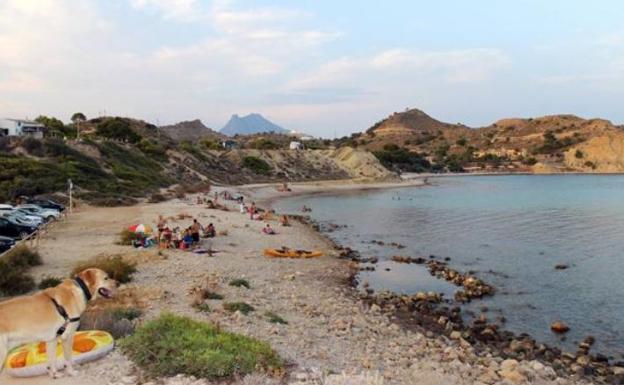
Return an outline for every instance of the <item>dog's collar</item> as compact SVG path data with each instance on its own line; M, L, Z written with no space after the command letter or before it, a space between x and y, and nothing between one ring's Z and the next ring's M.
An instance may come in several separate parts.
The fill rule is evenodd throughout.
M91 300L92 296L87 286L83 280L79 277L77 275L74 279L74 281L82 291L85 297L87 303Z

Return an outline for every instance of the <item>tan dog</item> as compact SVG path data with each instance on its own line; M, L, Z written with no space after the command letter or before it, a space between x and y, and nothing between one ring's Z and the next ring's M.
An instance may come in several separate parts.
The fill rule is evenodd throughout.
M73 368L71 355L74 335L79 325L80 317L85 310L89 300L100 297L111 298L117 285L103 270L93 268L82 271L73 279L67 279L54 288L49 288L31 295L18 297L0 303L0 370L1 370L9 350L16 346L26 343L43 341L47 342L48 371L51 377L56 378L57 374L56 345L59 338L62 342L67 374L72 375L77 374Z

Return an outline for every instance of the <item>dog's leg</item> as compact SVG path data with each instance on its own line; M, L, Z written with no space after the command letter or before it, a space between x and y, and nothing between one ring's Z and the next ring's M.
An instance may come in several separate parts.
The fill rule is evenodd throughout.
M48 361L48 372L51 378L58 378L57 367L57 338L55 337L54 339L46 343L46 353Z
M62 338L63 352L65 361L66 373L70 376L74 376L78 373L73 367L73 360L72 355L73 347L74 333L70 331Z
M2 372L3 366L5 361L8 354L8 341L6 337L0 335L0 372Z

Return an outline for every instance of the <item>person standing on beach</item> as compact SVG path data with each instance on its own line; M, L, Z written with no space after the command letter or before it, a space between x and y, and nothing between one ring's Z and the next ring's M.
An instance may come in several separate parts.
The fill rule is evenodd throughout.
M201 226L195 218L193 224L191 227L191 233L192 239L194 244L198 244L200 240L200 236Z
M166 225L166 221L163 216L164 215L159 215L158 217L157 224L158 238L159 240L161 236L164 229Z
M249 208L250 219L252 220L254 219L253 217L256 211L256 209L255 202L252 202L251 206Z

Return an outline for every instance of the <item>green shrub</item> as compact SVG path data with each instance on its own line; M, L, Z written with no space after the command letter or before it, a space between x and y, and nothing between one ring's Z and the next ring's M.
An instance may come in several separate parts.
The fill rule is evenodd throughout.
M577 149L575 153L575 157L578 159L580 159L584 157L584 155L582 151Z
M35 250L31 250L27 245L22 244L15 247L7 253L4 257L7 262L15 266L25 268L42 265L43 264L42 259L39 253Z
M254 307L244 302L237 302L227 303L227 302L223 304L224 309L232 313L238 311L245 315L249 314L251 312L255 311Z
M270 323L284 324L288 324L288 322L284 319L278 315L272 312L268 311L263 315L265 315Z
M42 261L40 256L36 251L32 251L26 245L21 245L14 248L6 254L0 260L0 295L11 296L23 294L33 290L37 287L33 278L27 274L28 269L33 266L41 265Z
M135 263L130 263L126 261L120 256L110 256L108 257L97 257L91 260L79 262L76 264L71 274L76 275L82 271L91 268L98 268L104 271L113 279L120 283L129 283L132 279L132 275L137 271Z
M231 286L240 287L244 287L248 289L250 289L250 285L248 281L245 279L240 278L238 279L234 279L229 282L230 287Z
M38 288L41 290L48 288L57 286L62 283L63 279L57 277L47 276L40 281Z
M431 168L431 163L426 159L424 155L409 150L404 148L401 148L395 144L386 144L382 151L375 151L373 154L377 157L384 167L398 171L417 172L429 171Z
M230 379L236 376L243 376L258 370L273 370L281 368L283 364L276 352L266 343L252 338L222 331L212 325L169 314L164 314L138 328L135 334L121 341L120 345L125 354L148 374L153 377L168 377L182 374L215 380Z
M220 300L224 299L224 296L218 293L210 291L206 291L204 294L204 298L206 299L215 300Z
M114 338L119 339L127 336L133 334L135 327L134 319L130 319L133 314L119 308L112 308L99 309L89 308L86 312L82 314L80 323L79 330L103 330L109 332Z
M200 145L209 150L223 150L223 148L218 142L207 138L204 138L200 140Z
M243 158L243 167L247 168L257 174L262 175L268 175L273 168L264 160L254 156L247 156Z
M133 242L138 239L138 235L134 232L127 229L123 229L119 234L119 239L117 243L120 245L133 245Z
M262 149L266 150L277 149L279 148L279 145L275 142L270 139L265 138L261 138L251 143L250 147L256 149Z
M194 308L198 311L203 313L207 313L211 312L211 309L209 305L205 303L199 303L201 304L197 304L193 305L193 309Z
M128 121L122 118L116 117L107 119L97 124L96 129L96 134L101 137L111 139L127 141L135 144L141 140L141 136L132 130Z
M124 308L125 307L121 307L113 309L112 313L113 317L117 320L128 319L126 320L132 321L140 317L144 313L140 309L132 307Z

